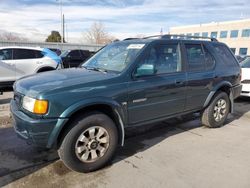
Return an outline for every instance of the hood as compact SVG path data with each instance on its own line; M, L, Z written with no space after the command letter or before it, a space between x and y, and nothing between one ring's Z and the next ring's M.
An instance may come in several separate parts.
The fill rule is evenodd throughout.
M250 68L242 68L242 81L245 80L250 80Z
M32 97L36 97L38 94L51 91L52 90L71 88L78 87L84 87L84 84L88 85L93 84L96 82L101 81L107 80L117 76L117 74L105 73L91 70L87 70L83 68L73 68L69 69L65 69L53 71L49 71L44 73L40 73L22 78L16 82L14 87L17 92L27 95L27 94Z

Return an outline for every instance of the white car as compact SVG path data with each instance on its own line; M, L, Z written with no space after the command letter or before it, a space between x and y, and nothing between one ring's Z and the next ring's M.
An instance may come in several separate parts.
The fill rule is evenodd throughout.
M12 87L14 81L24 76L32 74L46 71L55 70L61 68L61 58L53 52L48 49L44 48L18 47L1 47L0 50L0 88L8 87Z
M241 82L242 86L241 96L245 96L250 97L250 57L248 57L243 61L242 61L240 65L241 65L242 71L242 78Z

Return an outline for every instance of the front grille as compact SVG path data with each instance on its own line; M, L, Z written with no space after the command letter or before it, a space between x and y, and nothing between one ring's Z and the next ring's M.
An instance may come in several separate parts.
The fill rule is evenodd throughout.
M244 80L240 83L249 84L250 84L250 80Z

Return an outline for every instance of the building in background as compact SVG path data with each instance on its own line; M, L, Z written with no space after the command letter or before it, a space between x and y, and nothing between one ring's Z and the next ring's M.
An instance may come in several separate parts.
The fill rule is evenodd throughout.
M216 38L221 42L223 42L227 44L235 54L236 55L250 55L250 19L245 19L243 20L232 21L222 22L214 22L206 24L192 25L183 26L177 27L171 27L170 30L170 34L182 34L191 36L195 36L212 37Z

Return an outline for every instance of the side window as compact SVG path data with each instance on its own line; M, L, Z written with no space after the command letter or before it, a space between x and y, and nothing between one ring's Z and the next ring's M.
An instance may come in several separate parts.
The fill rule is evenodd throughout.
M36 57L36 53L35 53L36 51L35 50L23 49L14 49L13 52L13 59L18 59L16 60L21 59L35 59Z
M36 59L37 58L41 58L44 57L43 53L42 52L38 50L34 50L35 54Z
M230 49L229 50L226 46L219 44L213 44L214 48L217 53L216 53L221 61L222 62L227 65L237 65L238 63L235 59L235 58L231 52Z
M81 55L80 57L80 52L78 50L74 50L69 53L69 54L72 59L80 59Z
M206 69L205 60L205 53L204 55L203 50L201 44L187 44L185 45L186 49L188 64L188 70L191 71L201 71Z
M204 47L203 50L204 48L205 58L206 70L212 70L214 68L215 64L215 59L214 58L208 50Z
M81 51L79 52L81 52L81 56L84 58L88 58L90 56L90 52L86 50L87 51L83 50Z
M177 44L165 44L163 45L156 45L151 48L147 57L145 58L144 58L141 64L142 65L144 64L149 65L153 65L155 69L156 74L172 73L176 72L180 72L182 67L181 68L181 63L180 46Z
M0 51L0 60L12 60L13 59L12 50L13 49L3 49L1 50Z

